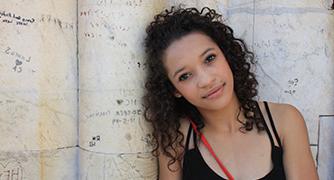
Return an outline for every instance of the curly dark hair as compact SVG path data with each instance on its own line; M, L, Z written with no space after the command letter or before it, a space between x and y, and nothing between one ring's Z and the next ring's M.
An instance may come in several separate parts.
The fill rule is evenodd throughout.
M145 87L146 91L143 98L144 102L144 118L153 125L153 134L155 143L153 154L157 156L159 147L163 153L171 158L168 164L168 167L177 161L182 159L183 154L178 153L178 147L184 148L183 144L184 136L179 129L181 125L180 119L190 117L197 125L199 130L204 127L202 117L198 110L184 98L176 98L174 95L175 89L167 76L166 70L163 64L163 59L165 51L172 42L192 32L200 32L205 34L211 38L219 47L225 56L233 74L234 82L234 90L238 99L240 104L239 113L243 113L246 119L245 123L240 120L238 120L242 125L242 129L249 131L253 129L254 123L259 131L264 130L263 122L258 115L257 104L253 99L257 94L257 87L258 83L254 74L250 70L252 64L254 64L254 54L248 50L243 40L234 37L233 30L222 22L222 17L213 9L205 7L200 11L195 8L184 8L180 7L173 7L169 10L167 9L154 17L154 21L149 24L146 30L147 34L145 41L146 59L146 63L148 67Z

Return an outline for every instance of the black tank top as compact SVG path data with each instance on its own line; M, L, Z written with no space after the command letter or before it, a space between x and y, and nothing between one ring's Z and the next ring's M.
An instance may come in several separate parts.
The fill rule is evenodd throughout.
M225 180L217 174L207 165L200 152L197 146L197 142L195 133L193 133L194 149L188 149L190 138L193 131L190 124L186 139L184 159L183 160L183 180ZM273 164L273 168L268 174L258 180L284 180L286 179L284 170L283 165L283 151L281 143L273 121L267 102L264 102L265 106L270 122L274 135L279 146L275 146L274 142L273 137L270 132L262 113L257 103L257 107L258 111L264 123L265 129L268 134L271 144L271 159Z

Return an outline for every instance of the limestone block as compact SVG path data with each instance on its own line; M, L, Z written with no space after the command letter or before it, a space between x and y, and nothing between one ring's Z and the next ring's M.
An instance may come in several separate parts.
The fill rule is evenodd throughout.
M262 1L250 3L245 1L232 1L224 10L227 15L227 20L235 31L236 36L246 40L249 47L255 54L256 62L256 72L259 83L259 99L292 104L300 110L306 120L309 132L311 144L317 144L319 114L333 114L333 101L330 97L334 94L334 83L328 83L333 82L334 76L334 43L333 32L334 16L327 8L323 7L319 1Z
M149 155L152 148L152 137L149 125L144 121L141 100L143 93L143 81L145 73L143 42L145 35L145 28L156 13L161 11L165 5L164 1L143 1L135 0L125 1L79 1L78 8L78 17L79 26L78 37L79 47L79 83L80 93L79 144L81 148L85 150L80 152L80 177L87 179L156 179L156 158ZM86 152L90 152L88 157Z
M0 179L49 179L75 179L76 152L75 148L65 148L68 147L75 147L77 139L77 72L76 49L76 2L64 0L56 1L23 1L16 0L1 2L0 15L0 142Z
M80 168L79 179L92 180L116 179L119 180L152 180L157 179L157 158L153 157L151 153L101 153L91 152L84 149L80 149Z
M320 119L320 124L319 131L320 129L319 136L319 144L318 165L318 170L319 176L321 180L329 180L333 179L334 175L334 153L333 155L334 149L334 138L333 140L334 134L334 116L321 116Z
M0 180L37 180L72 180L77 179L76 165L77 159L77 148L73 147L66 148L55 150L31 151L20 151L4 152L0 152Z
M75 15L76 3L69 1L63 0L58 2L48 1L35 2L23 1L7 1L1 3L0 18L0 60L0 136L5 138L0 138L0 143L6 145L0 147L0 151L35 150L49 149L75 145L77 133L76 131L77 123L77 98L76 93L77 89L76 76L76 34ZM68 131L63 131L64 127Z

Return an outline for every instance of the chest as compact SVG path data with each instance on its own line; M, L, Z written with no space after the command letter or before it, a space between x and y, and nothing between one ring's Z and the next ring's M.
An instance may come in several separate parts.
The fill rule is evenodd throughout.
M265 133L258 133L255 131L250 131L252 132L234 134L233 136L208 136L207 138L216 155L232 175L237 179L258 179L264 176L270 172L273 167L272 162L271 155L272 149L270 141L268 135ZM226 177L216 161L208 150L204 144L199 141L198 144L198 148L199 152L208 167L217 174L222 177Z

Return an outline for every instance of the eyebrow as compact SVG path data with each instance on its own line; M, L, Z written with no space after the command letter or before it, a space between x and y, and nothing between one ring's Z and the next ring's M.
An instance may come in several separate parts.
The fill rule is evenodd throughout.
M214 49L215 48L209 48L205 50L200 56L200 57L204 56L207 52Z
M183 67L179 69L174 73L173 77L174 79L177 74L185 69L185 67Z
M202 57L203 56L208 52L214 49L215 48L210 48L206 49L203 53L201 53L199 57ZM183 67L179 69L174 73L173 78L180 72L184 70L186 68L184 67Z

